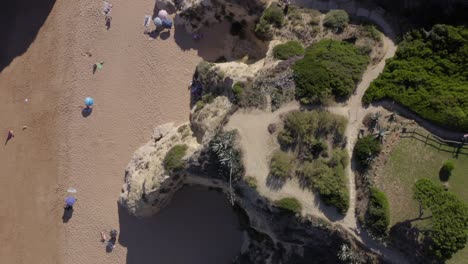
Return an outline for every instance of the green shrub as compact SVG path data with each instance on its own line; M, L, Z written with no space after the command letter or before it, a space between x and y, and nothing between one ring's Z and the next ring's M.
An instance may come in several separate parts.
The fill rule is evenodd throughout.
M258 180L254 177L248 176L250 177L246 177L245 179L245 183L246 182L248 186L254 189L256 189L258 184L257 181Z
M361 27L362 32L364 36L372 39L376 41L379 41L381 38L381 34L374 25L365 25Z
M422 117L438 124L458 130L468 130L468 72L468 67L465 59L468 55L468 28L464 26L457 27L445 25L435 25L429 33L423 30L408 32L398 47L395 57L388 61L382 74L371 83L363 98L363 103L369 103L373 101L388 98L392 99L415 112Z
M358 140L354 148L354 155L359 166L361 170L363 170L367 169L370 164L375 157L379 154L381 150L381 146L378 140L372 136L370 135L359 139Z
M432 217L430 218L431 224L429 232L424 232L433 243L428 243L428 252L432 253L437 257L441 259L448 259L459 250L464 248L468 240L468 206L453 193L446 191L440 186L428 179L423 178L416 182L414 188L414 198L421 204L424 209L429 209L431 213Z
M325 204L336 207L340 213L345 214L349 207L349 192L346 183L345 173L343 168L340 164L334 168L329 167L326 163L320 160L315 160L313 161L304 163L299 172L306 181L309 187L313 190L317 191Z
M441 180L444 181L448 181L455 166L454 162L451 160L449 160L445 162L441 168L439 174Z
M293 67L294 75L294 80L296 84L296 95L301 102L306 104L327 102L333 96L337 98L344 99L348 98L354 90L357 84L361 79L363 73L369 61L369 57L361 54L355 46L346 42L331 40L323 40L307 48L304 58L296 62Z
M261 18L261 20L265 20L266 21L270 24L274 25L274 26L279 28L283 25L284 15L282 8L276 3L272 3L264 12Z
M265 20L261 19L257 24L254 31L256 36L261 39L266 40L272 38L273 35L271 31L272 29L271 25Z
M240 102L242 98L243 92L244 92L242 84L241 84L238 82L237 82L233 85L232 89L234 94L235 100L236 102Z
M349 17L346 11L342 10L330 10L326 15L324 21L324 26L333 29L337 29L341 30L348 25L349 21Z
M291 197L287 197L276 201L275 204L278 207L284 210L294 213L300 213L302 209L302 205L301 204L296 198Z
M277 45L273 48L273 54L274 58L281 60L285 60L290 58L294 56L298 56L303 55L305 51L304 48L300 42L296 41L289 41L285 43Z
M276 151L273 155L270 164L270 174L275 177L282 178L286 178L290 177L292 168L293 168L293 159L291 156L284 152L280 151Z
M187 145L175 145L167 152L163 162L165 170L169 172L174 172L182 170L185 166L185 160L184 162L183 158L185 155L188 148Z
M390 222L390 218L389 205L387 198L384 192L381 191L374 187L370 187L369 198L369 203L367 211L366 220L366 224L374 235L381 237L387 235L387 228Z

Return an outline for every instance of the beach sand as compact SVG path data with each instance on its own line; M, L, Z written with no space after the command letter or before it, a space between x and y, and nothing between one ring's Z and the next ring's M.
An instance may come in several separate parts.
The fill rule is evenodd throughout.
M1 115L0 132L5 134L10 128L15 130L15 138L0 148L0 165L2 169L0 184L3 188L0 194L0 239L7 242L0 249L0 263L126 263L127 248L119 245L109 255L100 241L100 231L120 228L117 200L122 187L125 168L135 150L149 140L155 126L168 122L184 123L189 117L189 96L188 85L196 65L201 59L197 50L191 49L190 38L179 32L161 33L155 40L143 33L143 15L153 13L154 1L113 1L112 20L111 26L107 31L101 11L102 2L87 0L78 1L58 0L34 41L25 53L15 58L0 74L0 111ZM76 187L78 200L72 217L66 224L61 221L63 201L68 187ZM95 106L90 116L83 117L80 109L86 96L94 97ZM104 61L104 67L93 74L92 65L99 61ZM23 125L29 126L25 131L20 130ZM184 50L179 47L180 43L184 43ZM24 98L30 98L26 104Z

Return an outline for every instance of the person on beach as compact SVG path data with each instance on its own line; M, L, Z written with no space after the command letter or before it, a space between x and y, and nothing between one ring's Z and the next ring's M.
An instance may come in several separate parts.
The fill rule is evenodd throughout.
M101 242L105 243L104 242L108 239L107 238L104 231L101 231L100 236L101 234Z
M7 134L7 141L11 140L14 136L13 130L9 130Z

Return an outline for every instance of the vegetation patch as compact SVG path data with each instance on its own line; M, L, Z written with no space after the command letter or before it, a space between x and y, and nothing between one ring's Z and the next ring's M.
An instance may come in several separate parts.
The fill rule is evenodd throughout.
M354 148L354 155L361 171L366 170L370 164L381 151L381 146L379 141L372 135L368 135L359 139L358 140Z
M272 3L263 13L260 19L255 28L255 34L261 39L267 39L271 38L273 34L272 32L272 26L278 28L282 27L284 19L284 14L282 8L276 3Z
M163 162L165 170L169 172L174 172L178 171L183 170L185 166L185 160L184 162L183 158L185 155L188 148L185 144L181 145L176 145L173 147L167 152Z
M285 43L277 45L273 48L273 54L274 58L281 60L285 60L295 56L299 56L303 55L305 51L304 48L300 42L296 41L289 41Z
M324 103L334 97L340 99L346 99L351 95L355 88L357 83L361 80L362 75L369 61L368 55L362 55L354 45L346 42L331 40L322 40L310 46L306 50L304 58L296 62L293 67L296 86L296 95L301 102L305 104L318 103Z
M369 201L366 218L366 225L374 235L381 237L385 236L387 233L387 229L390 222L390 217L389 204L385 193L381 191L374 187L370 187L369 194Z
M454 168L455 168L455 163L451 160L449 160L445 162L441 168L439 173L440 179L441 181L446 182L448 181L451 175Z
M280 208L289 212L294 213L300 213L302 209L302 205L300 203L296 198L290 197L285 197L287 198L283 198L275 202L275 205Z
M460 130L468 130L468 63L466 59L468 55L468 28L443 25L435 25L429 33L423 30L409 32L400 44L394 58L390 59L379 78L372 82L363 99L365 103L386 98L390 98L409 108L424 118L444 126Z
M314 111L308 112L292 111L284 117L284 128L278 135L278 140L283 149L290 151L296 156L296 175L300 177L300 182L306 187L318 192L325 204L336 207L338 211L344 214L347 210L349 206L349 195L347 185L347 179L345 173L345 169L348 164L348 155L345 149L342 149L347 122L346 118L323 111Z
M216 163L218 166L221 175L228 178L238 179L243 176L244 171L244 167L242 161L242 152L237 146L235 142L237 134L237 130L225 131L227 132L219 131L213 138L209 144L210 150L215 159Z
M282 178L284 179L290 177L293 166L293 157L286 153L281 151L276 151L273 155L271 159L270 166L270 173L273 177Z
M348 25L349 21L349 17L346 11L342 10L330 10L326 15L324 21L324 26L329 28L332 29L338 30L342 30Z
M255 177L247 176L249 177L245 177L245 181L249 187L254 188L252 189L256 189L258 185L257 180Z
M414 198L421 204L422 208L429 210L431 213L431 224L430 231L426 233L431 242L428 246L430 251L437 257L441 259L448 259L459 250L464 248L468 239L468 206L463 202L453 193L444 191L442 187L427 179L419 179L414 186Z

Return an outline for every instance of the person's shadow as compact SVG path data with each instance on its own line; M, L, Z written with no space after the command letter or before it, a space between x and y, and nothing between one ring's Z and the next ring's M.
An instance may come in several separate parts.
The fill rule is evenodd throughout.
M72 217L74 209L73 208L69 209L64 208L64 210L62 218L63 223L67 223Z
M81 112L81 113L84 118L86 118L91 115L91 114L93 110L91 107L84 107Z

